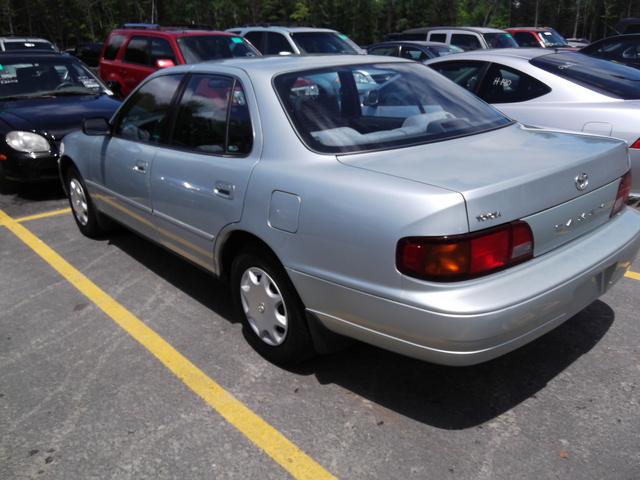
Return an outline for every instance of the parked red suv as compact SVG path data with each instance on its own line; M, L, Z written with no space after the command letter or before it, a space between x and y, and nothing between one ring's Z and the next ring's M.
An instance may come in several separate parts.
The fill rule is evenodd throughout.
M531 47L540 48L551 48L555 49L575 51L579 49L570 46L564 37L551 27L511 27L506 29L513 37L520 47L531 48Z
M125 24L122 28L112 31L107 38L98 65L98 74L114 92L127 96L144 78L158 69L181 64L195 63L203 61L224 58L255 56L261 55L252 45L240 36L203 27L162 26L155 24Z

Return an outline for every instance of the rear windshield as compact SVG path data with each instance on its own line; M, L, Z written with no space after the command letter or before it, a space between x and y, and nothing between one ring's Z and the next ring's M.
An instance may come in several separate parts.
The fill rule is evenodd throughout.
M530 64L597 92L609 96L627 100L640 99L640 70L630 67L572 52L564 52L554 54L544 55L531 59Z
M301 139L313 150L328 153L361 151L426 143L479 133L512 123L496 110L444 77L418 63L372 63L363 65L343 66L327 69L302 71L283 74L275 78L275 88Z
M48 42L38 41L10 41L4 43L4 48L6 51L27 50L39 50L58 51L58 49L52 44Z
M186 63L196 63L209 60L253 56L259 56L260 54L257 50L245 41L242 37L233 35L191 35L180 37L176 40L181 53Z
M297 33L293 33L292 37L294 41L298 46L302 53L311 54L318 53L341 54L359 54L363 52L350 40L344 35L334 32L301 32Z

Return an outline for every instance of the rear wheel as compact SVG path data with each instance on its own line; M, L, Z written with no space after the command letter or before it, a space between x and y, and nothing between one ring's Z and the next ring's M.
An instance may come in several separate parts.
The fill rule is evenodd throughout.
M235 259L232 266L231 277L232 296L237 313L242 320L246 339L252 347L263 357L273 363L280 364L295 364L309 358L315 354L305 314L305 309L283 267L268 249L254 246L241 252Z
M98 220L98 214L88 193L79 173L75 168L71 168L68 172L66 178L66 184L69 195L69 201L74 217L76 223L82 234L88 237L93 238L103 235L105 232L101 227Z

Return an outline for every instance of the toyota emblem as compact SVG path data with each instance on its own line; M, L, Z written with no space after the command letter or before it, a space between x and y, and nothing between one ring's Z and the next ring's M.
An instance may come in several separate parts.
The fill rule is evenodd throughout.
M589 182L587 173L582 173L575 178L575 184L577 189L581 191L583 190L587 187Z

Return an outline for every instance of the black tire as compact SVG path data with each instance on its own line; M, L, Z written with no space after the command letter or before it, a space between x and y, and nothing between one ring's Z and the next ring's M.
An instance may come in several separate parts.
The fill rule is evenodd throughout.
M68 192L69 203L76 223L82 234L90 238L96 238L104 235L106 232L101 226L98 217L98 213L95 208L92 200L78 171L74 168L70 168L66 176L66 185Z
M232 298L237 314L242 321L244 334L248 342L259 354L272 363L283 365L300 363L316 354L312 342L303 304L281 264L268 249L258 246L253 246L240 252L233 262L231 273Z

